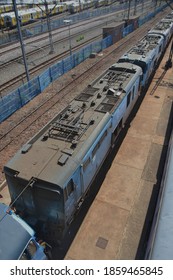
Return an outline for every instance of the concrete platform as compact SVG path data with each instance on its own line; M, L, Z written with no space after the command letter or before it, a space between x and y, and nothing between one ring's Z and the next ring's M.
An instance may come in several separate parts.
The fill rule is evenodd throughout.
M144 245L151 220L151 215L154 211L153 194L158 192L163 169L163 164L164 152L168 143L167 134L167 129L172 105L173 95L173 68L169 69L156 88L158 81L163 73L165 64L169 54L169 48L163 59L158 69L142 103L135 117L131 122L128 131L108 172L98 193L85 218L71 246L66 255L65 259L131 259L140 258Z

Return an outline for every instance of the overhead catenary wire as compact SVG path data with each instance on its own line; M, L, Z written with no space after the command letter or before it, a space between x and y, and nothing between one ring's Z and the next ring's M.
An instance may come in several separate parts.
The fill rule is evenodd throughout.
M6 213L5 211L4 216L1 217L0 222L2 222L2 221L6 216L7 215L10 213L11 208L14 204L24 192L28 187L33 187L33 185L36 181L36 178L32 177L29 181L27 185L25 187L19 194L15 199L15 200L10 203L8 207L7 205Z

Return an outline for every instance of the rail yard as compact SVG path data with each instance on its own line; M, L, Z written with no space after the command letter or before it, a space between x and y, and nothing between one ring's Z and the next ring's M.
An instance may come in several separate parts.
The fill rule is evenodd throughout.
M64 24L61 28L52 31L53 42L54 50L54 54L49 54L50 49L50 45L48 36L44 33L38 36L25 39L25 48L28 66L30 72L31 78L37 75L46 69L55 62L63 58L68 55L69 51L69 27ZM1 77L0 86L0 95L2 96L14 89L18 86L22 85L26 80L24 65L21 53L19 46L19 43L10 44L11 45L4 46L0 48L0 73ZM111 23L115 23L123 20L126 11L124 12L121 10L113 13L109 15L109 19L106 14L96 18L75 23L71 19L71 28L70 26L71 34L71 43L72 51L74 52L83 47L93 42L102 38L102 28L107 25ZM147 13L150 8L150 0L145 3L146 9L144 10L144 14ZM82 40L78 40L82 34Z
M154 78L138 111L134 113L128 124L128 128L123 133L119 150L115 149L114 153L104 167L108 171L106 175L100 174L96 180L101 180L101 187L94 200L65 257L67 259L136 259L143 259L147 243L148 233L154 211L154 206L159 190L164 164L166 152L172 127L172 101L173 97L172 84L172 69L168 71L160 82L159 81L164 71L164 67L169 55L169 49L154 77Z
M67 234L67 239L59 249L55 246L53 250L53 259L143 259L145 252L148 235L160 184L172 121L171 115L173 94L172 89L172 69L165 70L165 64L168 59L171 47L170 44L165 54L149 88L145 95L140 97L121 132L115 146L98 173L82 206ZM0 169L3 170L4 165L11 159L20 148L61 111L89 85L122 56L142 38L153 26L170 13L170 8L167 8L142 26L96 56L88 59L55 81L39 95L0 124ZM0 202L10 204L10 198L7 187L4 183L0 193ZM1 173L0 182L4 182L5 176Z

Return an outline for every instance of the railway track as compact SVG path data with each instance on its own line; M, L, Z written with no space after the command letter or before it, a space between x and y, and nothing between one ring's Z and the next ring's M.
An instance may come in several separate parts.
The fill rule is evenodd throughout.
M14 75L16 76L11 77L9 81L4 81L0 86L0 90L1 96L2 96L13 90L18 86L18 87L24 83L25 83L26 79L24 68ZM30 76L37 74L39 75L42 69L43 70L44 70L52 64L58 60L59 60L63 58L67 55L68 51L64 51L61 55L56 55L52 57L48 57L48 60L43 62L37 63L36 64L38 65L34 65L34 63L30 63L29 68ZM19 57L10 60L5 63L0 65L0 69L4 70L6 66L10 67L12 69L14 63L18 63L22 64L22 56L17 56ZM27 58L29 61L29 57L33 55L37 55L37 53L41 51L42 52L47 49L51 45L47 44L41 48L37 48L37 50L33 50L27 53ZM74 51L78 50L79 48L84 46L88 44L97 39L101 38L101 34L100 36L94 36L94 40L90 39L85 41L85 43L78 43L78 47L74 47L73 50ZM54 45L56 44L58 45L68 40L68 35L64 38L59 40L54 41ZM102 26L106 24L104 23L100 23L100 18L96 18L92 22L98 21L99 22L97 26L101 27ZM81 32L77 32L72 34L74 35L72 36L76 36L81 34ZM107 23L109 23L116 20L109 19L111 20L107 20ZM90 27L90 32L96 28L96 26L95 26L91 28ZM58 31L59 35L60 34L65 31ZM41 39L45 40L45 34ZM76 29L78 25L72 28ZM79 25L81 26L86 25L86 22L85 24ZM55 34L56 36L57 32L54 32L54 36ZM35 43L40 39L36 39ZM16 72L18 71L14 71L14 73ZM28 42L27 47L29 44ZM104 18L106 17L101 17ZM17 48L19 47L14 47Z
M41 36L34 38L35 36L32 37L31 44L39 42L40 44L40 41L45 41L48 37L47 32L43 32ZM19 44L18 43L16 47L16 43L9 49L2 49L0 46L0 56L2 56L10 51L11 52L16 50L19 48ZM112 23L115 20L109 20L107 16L107 15L105 16L106 15L100 17L92 19L89 19L90 24L91 23L106 19L106 24ZM64 29L69 27L63 26L63 30L58 29L53 31L52 29L52 35L55 37L57 34L58 36L64 33ZM8 64L12 61L21 60L22 58L22 56L18 56L12 60L8 61L0 64L0 69ZM79 27L86 26L86 22L84 23L80 22L79 24L75 24L75 26L74 27L72 23L71 26L71 30L74 30L78 28ZM112 16L110 15L117 15L122 14L122 10L120 10L108 15L110 17ZM38 50L34 50L34 51L27 52L27 56L29 56L33 54L38 52ZM90 31L95 28L97 27L101 27L105 25L105 23L100 24L99 22L98 25L92 28L90 28ZM43 46L42 49L49 47L49 44L47 44ZM54 43L54 44L59 43L59 40L55 40ZM149 4L145 4L147 5L146 8L150 7L150 2ZM82 34L84 30L81 32L77 33L78 35ZM28 42L27 44L29 47L30 42ZM64 40L68 38L68 36L64 39ZM75 33L74 35L76 35Z
M32 40L28 39L26 39L26 43L27 41L29 42L25 45L30 46L31 44L35 44L39 42L39 44L42 40L43 42L48 39L48 35L47 32L43 32L41 36L40 35L34 36L33 35ZM10 51L10 52L13 51L17 50L20 46L20 45L15 43L14 45L16 45L8 49L2 49L0 52L0 56L2 56L6 54ZM56 31L52 31L53 38L54 37L58 35L59 36L64 33L65 29L69 28L65 26L62 26L64 27L60 28L64 30L60 30L59 27ZM84 24L81 23L74 26L71 26L71 30L75 30L76 29L80 26L86 26L86 23ZM27 52L27 56L29 56L38 52L38 50L35 50ZM0 69L12 61L13 63L13 60L8 60L10 61L4 62L4 63L0 65ZM55 39L54 44L59 43L59 41L63 41L69 38L67 36L61 40L56 40ZM18 60L22 59L22 56L17 56L13 59L16 60L16 59ZM42 48L44 49L50 46L48 45L50 44L45 44ZM80 33L75 33L75 35L78 34L80 35ZM96 21L99 21L97 20L99 19L95 20Z
M48 36L47 32L44 32L38 36L38 33L36 36L32 36L32 40L30 40L30 38L24 40L28 41L27 45L40 42L42 41L44 42L48 37ZM19 48L19 44L18 43L16 47L16 41L10 48L4 49L0 47L0 56L1 56L8 53L9 52L17 50ZM52 30L52 36L54 37L58 35L59 36L64 33L64 31L68 29L68 26L64 25L65 26L61 26L61 28L57 28L56 30ZM89 23L92 23L100 21L105 19L107 23L111 23L113 20L108 19L107 15L105 15L103 16L91 19L89 19ZM73 24L72 22L71 25L71 31L73 31L79 28L79 27L85 27L86 25L86 20L85 23L81 22ZM109 14L109 16L121 13L123 11L118 11L111 14ZM94 28L96 27L103 26L105 23L100 24L99 22ZM27 55L30 55L36 52L34 51L30 51L32 52L28 52ZM80 35L80 32L75 33L74 31L74 35ZM49 44L47 44L42 47L45 48L49 46ZM54 43L60 42L59 41L59 40L55 40ZM84 28L82 28L81 34L82 32L83 34ZM18 57L15 58L22 58L22 56ZM93 28L89 29L92 30L92 29ZM0 66L1 68L1 64ZM68 39L68 36L67 37ZM5 63L4 64L5 66Z
M46 69L50 66L57 62L57 61L62 59L66 57L69 53L69 50L67 50L62 53L49 58L48 60L43 62L38 65L31 67L33 68L29 70L30 76L35 75L39 75L41 72L42 71ZM24 71L22 74L16 76L9 81L4 83L1 85L0 86L0 90L1 94L7 90L8 89L20 82L26 79L26 75ZM92 39L90 39L84 42L79 45L72 48L72 52L77 51L83 47L97 40L101 39L101 35L99 35ZM64 38L63 41L65 40Z
M53 55L49 56L49 55L44 55L44 59L42 59L44 53L46 54L46 49L48 53L48 51L50 47L50 44L45 44L45 46L41 47L37 47L37 49L31 51L26 53L28 64L29 72L31 76L46 68L46 66L49 66L54 63L58 60L65 57L68 53L68 50L64 51L62 50L58 50L58 46L63 45L69 40L69 35L61 39L55 40L54 41L54 47L57 51ZM6 77L4 81L0 86L1 97L2 96L6 94L11 90L14 90L17 83L18 87L26 81L26 77L24 67L18 67L11 76L9 81ZM87 38L83 41L81 41L77 42L76 46L72 46L74 51L78 50L84 46L94 41L102 38L101 31L100 33L99 31L100 35L92 35L92 31L93 31L97 28L104 25L106 23L100 23L95 26L91 28L90 26L90 38ZM4 72L4 68L8 73L8 69L16 68L16 63L18 63L18 65L22 64L22 57L23 56L19 55L18 56L11 60L4 63L1 62L0 69L0 71ZM82 34L87 31L80 32L76 32L72 34L71 35L71 40ZM26 47L30 47L29 43L27 43ZM61 34L61 36L64 31L62 31L58 34ZM29 63L29 59L33 56L33 57ZM36 40L31 44L35 43L36 45ZM112 20L108 21L112 23Z
M24 67L22 66L16 68L15 64L22 65L23 63L22 56L18 55L17 57L13 58L9 61L1 62L0 67L0 71L4 71L5 68L8 73L9 79L8 79L2 75L3 78L1 79L2 83L0 86L0 91L1 97L7 94L11 91L22 85L22 84L26 82L26 77ZM46 43L44 46L40 47L34 46L37 48L31 51L28 50L26 54L28 63L28 67L31 79L35 74L39 75L41 71L45 69L58 60L65 57L69 51L63 51L61 55L49 56L45 55L44 57L47 61L42 62L42 57L43 57L42 53L46 53L50 47L50 43ZM98 24L90 29L90 34L95 28L99 28L104 27L105 23L101 22L101 18L102 20L106 19L106 25L116 20L111 18L111 14L109 14L109 21L107 16L102 16L95 19L92 19L88 22L98 22ZM65 30L65 28L62 29L64 30L52 31L52 35L54 36L54 47L58 50L58 46L62 43L68 40L68 35L64 38L59 40L55 39L56 35L57 36L61 37ZM32 48L34 43L35 44L38 42L44 41L48 38L47 34L44 34L35 39L31 42L26 40L26 48ZM85 23L81 23L71 27L72 31L73 29L73 36L71 33L71 38L84 33L86 31L82 30L81 32L74 32L78 27L86 26L86 21ZM94 36L93 40L91 39L87 40L83 43L78 42L78 47L73 48L73 51L77 50L81 47L86 45L97 39L101 38L101 34L100 36ZM6 53L14 51L18 49L18 45L15 44L15 46L7 50L0 50L0 56L2 56ZM122 10L112 13L117 15L122 14ZM12 75L10 75L8 69L14 69L15 69ZM147 9L151 3L147 4L146 2ZM39 61L40 58L40 63Z
M150 27L158 21L158 18L156 18L151 21L135 31L120 41L118 44L114 45L111 51L107 53L102 57L92 65L83 72L75 77L75 78L63 87L59 92L54 94L49 98L48 98L41 104L22 119L14 125L9 129L5 130L3 128L3 133L0 134L0 154L11 144L18 139L23 139L22 134L31 126L35 124L38 120L42 118L46 119L45 125L49 120L44 116L47 113L68 96L69 99L69 92L76 91L77 87L89 79L88 78L92 76L93 81L93 73L97 73L96 78L98 75L98 71L103 72L105 68L112 64L112 60L116 61L126 50L133 46L135 41L137 41L148 31L148 27Z
M121 48L123 49L124 46L125 46L123 43L119 45L117 49L112 50L112 52L104 56L106 57L103 58L109 58L109 55L113 57L115 54L116 53L121 53ZM97 65L94 65L88 70L92 69L89 74L90 76L93 71L98 71L96 70L100 68L98 67L95 68L93 67ZM21 138L21 135L25 135L23 134L19 134L19 132L18 130L18 134L16 134L18 138ZM100 67L102 67L104 60L105 59L99 59L103 62L100 65ZM134 40L136 37L137 36L133 36L131 39L132 39L134 45ZM76 79L75 80L76 84L79 85L77 84L81 81ZM64 97L68 95L69 92L68 92L64 95L63 95ZM144 36L144 34L142 30L144 29L141 29L141 34L143 34ZM26 131L25 129L20 133L22 133ZM51 107L49 108L51 108L58 103L58 102ZM38 119L37 117L36 121L40 118L38 115ZM68 88L68 90L71 90L71 87ZM82 83L84 81L83 77L82 79ZM72 86L72 83L70 83L69 82L69 87L70 85L71 84ZM72 90L76 88L74 87L72 87ZM59 102L61 100L60 96L59 98ZM34 125L34 121L31 125L31 127L33 123ZM124 54L124 50L123 50L122 51ZM27 117L25 120L27 121ZM130 46L129 44L128 49ZM13 139L12 142L10 143L13 143ZM131 42L131 41L130 39L130 44ZM6 141L5 139L4 141ZM126 43L127 45L127 42ZM46 104L46 101L45 102ZM41 105L42 107L42 104ZM33 112L34 114L34 111ZM7 146L8 148L8 145Z

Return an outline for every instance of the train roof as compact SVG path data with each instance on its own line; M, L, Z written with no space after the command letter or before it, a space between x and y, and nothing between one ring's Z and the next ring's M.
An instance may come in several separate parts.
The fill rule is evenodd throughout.
M170 30L173 26L173 22L169 21L163 21L165 20L161 21L157 24L156 24L154 28L152 28L149 32L149 34L153 32L156 33L165 34L170 31Z
M173 12L170 13L165 16L165 19L173 19Z
M161 22L173 22L173 14L169 15L166 16L166 17L161 20Z
M155 52L155 49L160 42L164 39L163 35L159 34L154 34L150 33L152 34L148 34L144 37L133 47L123 55L120 59L120 61L123 59L128 59L131 61L139 61L144 62L147 64L150 60Z
M119 106L126 94L131 89L134 84L134 82L142 73L141 67L127 63L117 63L113 65L74 99L71 103L48 124L17 153L4 168L5 172L8 173L7 169L9 168L17 172L17 176L25 179L29 181L32 177L58 185L63 188L65 183L69 180L71 176L80 164L89 150L92 146L97 137L101 137L104 132L108 121Z
M0 203L0 260L15 260L19 259L26 245L34 234L34 231L22 220L12 212L9 214L6 212L8 208L5 204Z

